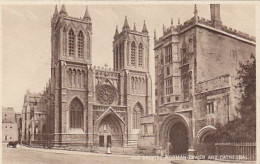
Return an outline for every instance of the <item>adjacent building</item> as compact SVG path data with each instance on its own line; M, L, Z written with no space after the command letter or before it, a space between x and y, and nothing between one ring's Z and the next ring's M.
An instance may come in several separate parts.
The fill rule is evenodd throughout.
M220 4L212 4L210 7L211 20L207 20L199 16L196 4L194 8L194 16L182 24L179 21L177 25L171 24L170 28L163 27L163 35L157 39L155 34L154 41L155 63L155 106L157 117L156 122L157 128L156 143L157 147L166 151L171 143L172 148L169 154L181 154L195 151L201 151L210 152L210 150L204 150L212 147L214 143L214 139L213 135L218 124L225 124L236 116L236 107L239 107L239 97L242 95L236 90L235 86L237 83L237 69L239 66L239 62L244 62L250 59L250 55L255 55L255 38L242 32L223 25L220 15Z
M42 93L31 93L28 89L27 92L24 97L24 103L21 116L22 124L21 128L21 132L22 142L26 144L31 144L40 140L42 140L42 135L45 135L47 132L47 125L45 125L49 122L47 121L48 111L47 105L48 105L46 98L46 90Z
M3 107L2 110L2 142L17 141L18 141L19 132L17 126L16 119L15 115L16 116L14 109L11 107Z

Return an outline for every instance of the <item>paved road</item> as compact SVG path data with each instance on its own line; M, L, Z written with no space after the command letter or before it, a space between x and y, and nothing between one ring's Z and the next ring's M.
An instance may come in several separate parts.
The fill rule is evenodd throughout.
M111 164L148 164L146 163L153 164L170 164L171 159L156 159L156 157L142 157L144 158L130 156L118 155L108 155L91 153L83 152L68 151L60 150L40 149L26 148L21 148L19 145L16 149L14 148L6 148L6 144L2 144L3 164L82 164ZM191 164L195 163L204 164L212 164L217 162L211 161L178 160L174 160L175 164Z
M137 164L143 164L147 163L152 164L170 164L170 160L165 160L133 159L133 157L116 156L109 156L93 155L90 153L85 153L86 155L85 156L82 152L78 154L74 152L75 153L70 154L70 152L66 153L62 153L55 151L40 151L36 149L27 149L25 148L21 149L19 145L16 149L14 148L6 148L6 145L2 144L3 160L3 164L82 164L93 164L128 164L132 163Z

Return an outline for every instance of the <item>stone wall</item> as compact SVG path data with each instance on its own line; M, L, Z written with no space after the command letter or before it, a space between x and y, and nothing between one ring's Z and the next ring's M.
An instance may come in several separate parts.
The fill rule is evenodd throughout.
M212 78L226 74L230 74L232 76L236 76L237 72L236 68L240 67L239 66L239 61L244 62L250 58L251 54L255 54L255 45L244 42L240 40L236 39L230 37L205 28L196 28L196 44L197 54L196 59L197 63L197 82L202 81L208 80Z

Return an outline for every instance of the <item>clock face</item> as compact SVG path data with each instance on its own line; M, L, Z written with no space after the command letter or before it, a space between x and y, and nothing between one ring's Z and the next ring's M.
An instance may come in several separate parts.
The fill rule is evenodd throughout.
M113 86L106 85L102 85L104 86L100 86L97 91L97 98L100 103L103 104L109 105L112 104L115 98L115 93L113 88L111 87Z

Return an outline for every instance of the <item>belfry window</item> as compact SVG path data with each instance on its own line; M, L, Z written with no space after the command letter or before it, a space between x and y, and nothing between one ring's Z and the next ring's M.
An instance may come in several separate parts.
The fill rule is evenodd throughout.
M78 56L79 58L83 58L84 48L84 37L82 31L80 31L78 35Z
M75 43L74 38L74 34L73 30L70 30L69 33L69 56L74 56L74 41Z
M143 63L143 45L140 43L138 47L138 63L139 67L142 67Z
M131 65L134 66L135 66L136 62L136 58L135 60L136 54L136 46L134 42L132 42L131 47Z
M64 27L63 32L63 55L66 56L67 48L67 37L66 30Z
M71 102L70 107L70 128L82 128L83 122L83 106L79 99L76 98Z

